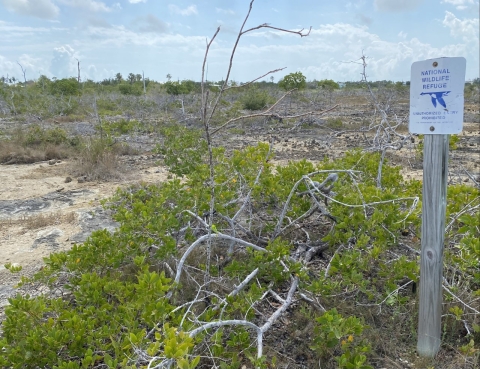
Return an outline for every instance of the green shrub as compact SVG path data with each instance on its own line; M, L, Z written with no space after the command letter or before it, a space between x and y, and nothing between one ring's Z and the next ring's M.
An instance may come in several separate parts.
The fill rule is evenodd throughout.
M29 126L24 134L22 133L18 138L22 141L25 146L44 146L48 144L58 145L62 144L72 146L77 146L79 141L78 137L69 138L66 131L60 128L46 129L43 128L39 125L35 124L30 126Z
M96 105L98 113L101 116L111 116L119 114L121 114L121 110L119 109L118 102L115 100L108 99L104 98L100 98L96 100Z
M80 368L92 368L101 363L114 369L120 365L125 368L130 368L128 357L134 355L135 347L148 341L145 336L145 329L159 323L168 322L172 308L164 294L170 287L170 280L162 274L140 269L123 281L92 273L83 273L72 293L76 304L71 304L61 299L48 299L44 297L31 298L18 296L9 300L10 304L6 309L7 315L18 319L7 319L3 324L4 335L0 342L3 348L0 367L22 368L31 367ZM186 339L184 344L188 348L192 344Z
M244 109L253 111L265 109L271 100L271 98L266 91L260 90L254 87L250 87L246 93L242 96L241 101Z
M306 77L300 72L294 72L296 73L291 73L282 78L278 83L278 86L283 89L287 91L294 89L296 89L300 90L305 89L306 85Z
M164 84L166 91L169 95L185 95L190 93L194 91L196 88L195 82L190 80L184 80L180 82L176 81L169 81Z
M118 85L118 86L120 93L124 95L133 95L138 96L142 95L143 92L140 85L136 84L122 83Z
M339 118L328 118L326 124L326 126L332 129L342 129L343 127L343 123L341 119Z
M339 84L332 80L328 79L323 79L325 80L318 81L317 84L319 87L323 89L328 91L332 91L340 88Z
M131 133L145 128L142 123L136 120L131 120L121 119L117 121L108 121L101 124L103 125L95 127L97 131L102 130L107 134L116 136Z
M207 151L207 145L205 140L201 131L187 128L179 126L168 127L161 130L164 137L164 142L162 146L158 145L154 151L164 155L164 162L171 172L180 176L190 174L197 170L203 165L205 156Z
M371 349L367 341L361 338L363 331L366 327L357 317L351 316L347 318L343 318L337 311L338 310L334 308L326 312L316 319L312 349L318 351L322 357L329 356L333 350L339 353L336 358L339 368L344 369L373 369L373 367L366 364L367 358L365 354L370 353Z
M56 80L48 84L48 86L50 93L55 95L72 96L81 95L81 86L75 78L70 78L68 79L64 79Z

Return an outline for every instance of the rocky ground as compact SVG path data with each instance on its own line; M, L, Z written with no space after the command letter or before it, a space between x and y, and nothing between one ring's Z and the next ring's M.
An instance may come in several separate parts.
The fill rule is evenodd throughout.
M112 195L118 187L127 186L140 180L151 183L164 181L168 172L153 163L159 161L152 155L143 155L124 159L125 164L135 167L125 174L123 180L114 182L87 182L69 177L70 161L62 161L54 163L48 162L20 165L1 165L0 170L0 232L0 308L8 304L7 298L18 292L15 287L22 275L30 276L43 265L42 258L47 256L52 252L70 249L73 244L83 242L95 229L104 229L113 230L116 226L109 213L100 206L100 201ZM8 262L22 267L22 272L12 274L3 266Z

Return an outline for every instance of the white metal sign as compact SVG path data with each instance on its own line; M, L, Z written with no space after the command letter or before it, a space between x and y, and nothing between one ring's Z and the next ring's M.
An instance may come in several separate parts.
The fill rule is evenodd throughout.
M416 62L411 65L410 94L410 109L409 132L419 134L456 134L461 132L463 126L464 92L466 59L462 57L447 57Z

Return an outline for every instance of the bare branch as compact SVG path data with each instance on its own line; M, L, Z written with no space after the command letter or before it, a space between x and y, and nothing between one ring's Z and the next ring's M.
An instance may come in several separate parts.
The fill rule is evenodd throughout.
M239 32L230 56L229 66L227 72L224 82L223 86L222 86L211 111L208 120L209 121L211 120L218 106L221 97L227 86L233 64L233 59L239 42L242 35L242 31L248 19L252 9L254 0L251 0L247 14L243 22ZM208 52L208 48L205 55L206 59ZM203 89L202 94L203 96ZM206 110L206 104L205 107ZM203 105L203 100L202 103Z
M343 244L339 246L330 260L325 271L324 277L326 278L328 277L331 266L331 264L336 255L340 252L340 250L344 248L344 246Z
M382 301L378 303L366 304L357 303L357 305L362 306L380 306L392 296L396 295L400 290L404 289L404 288L414 282L411 279L410 281L404 284L388 294Z
M209 51L211 45L216 37L220 31L220 27L218 27L212 38L209 42L207 42L205 54L204 59L202 66L201 88L202 106L202 119L205 123L206 119L206 115L207 103L206 99L208 96L208 94L205 94L205 68Z
M480 183L478 182L477 182L476 178L474 178L472 174L467 171L463 166L461 166L463 170L470 179L471 179L475 186L480 188Z
M260 269L256 268L231 292L228 296L233 296L237 295L240 291L244 289L249 282L258 274L259 270Z
M240 85L234 86L229 86L224 89L224 91L231 90L229 89L242 88L248 86L258 80L270 74L272 74L283 70L287 68L285 67L277 69L268 72L263 75L256 78L246 83Z
M284 227L280 229L279 229L277 234L275 234L275 238L276 238L287 231L289 229L297 224L303 220L306 219L311 216L316 212L319 210L317 206L312 206L309 210L294 220ZM274 239L273 236L272 239Z
M474 308L467 304L463 301L457 296L444 284L443 285L444 290L448 293L453 297L465 307L472 311L476 314L480 314L480 311Z
M289 195L285 203L281 213L274 231L272 235L272 239L274 239L280 234L281 226L285 217L288 207L293 196L296 192L296 190L303 180L303 178L296 182L291 190Z
M291 304L292 302L294 293L295 293L298 286L299 280L297 276L293 278L292 284L290 288L286 298L284 302L267 321L264 325L260 328L263 333L267 331L275 322L286 310ZM263 355L259 355L259 357L261 356Z
M322 305L313 299L307 296L303 293L299 293L299 296L304 300L308 302L321 312L324 313L326 310Z
M327 199L328 199L334 202L347 207L354 208L383 204L390 203L394 203L398 201L403 201L412 200L413 202L409 215L411 213L418 203L419 199L418 197L406 197L388 200L373 202L361 204L347 204L339 201L319 191L318 192L319 194ZM306 179L311 182L312 187L316 188L313 182L309 177L310 176L305 176L301 179Z
M238 238L233 237L222 233L218 232L216 233L207 234L197 239L185 252L179 262L175 279L175 283L178 284L180 280L181 275L185 261L189 254L199 245L203 242L210 239L216 238L234 241L244 247L250 247L257 251L266 252L267 250L263 248L251 243Z
M212 40L207 45L207 49L205 55L202 72L202 117L208 129L208 124L211 120L218 106L220 100L223 94L228 88L227 84L230 77L233 64L233 59L237 49L240 39L244 34L260 28L271 28L282 32L296 34L302 37L308 36L311 30L311 26L308 33L303 32L303 29L299 31L292 31L285 29L270 26L266 23L247 30L243 30L252 10L254 0L251 0L248 11L241 26L232 50L230 57L229 64L224 82L218 94L208 117L206 113L207 105L205 98L207 94L204 93L204 68L211 43L221 28L218 28ZM283 69L281 68L267 73L264 75L255 79L248 83L251 83L267 75ZM224 127L223 126L213 131L212 135L220 129ZM230 120L227 124L232 122Z
M322 115L335 109L339 105L335 105L335 106L326 110L320 111L319 112L315 111L311 111L295 115L284 115L269 113L273 106L271 107L264 112L245 115L235 118L230 119L225 123L219 127L212 131L211 136L212 136L219 131L229 124L240 120L252 118L257 117L268 117L275 118L280 120L285 119L292 119L301 117L309 115ZM278 101L275 105L277 105ZM287 93L284 97L288 94Z
M207 323L189 332L190 337L195 337L195 336L203 331L213 328L217 328L219 327L231 325L240 326L245 326L253 329L258 332L262 331L261 330L258 326L248 321L244 320L226 320L222 321L216 321Z
M312 29L312 27L309 28L308 32L304 32L304 28L298 31L287 30L287 29L270 26L269 24L265 23L264 24L251 28L242 32L242 34L243 34L256 30L263 28L265 28L277 30L282 32L283 33L289 33L298 35L302 37L305 37L309 35Z
M280 307L272 314L264 324L260 327L246 320L229 320L210 322L203 325L189 332L190 337L195 337L199 333L209 329L232 325L237 326L244 326L253 329L257 332L257 358L261 358L263 355L263 334L268 331L271 327L293 302L293 296L297 289L299 281L298 277L294 277L287 296Z
M476 201L478 201L478 198L474 198L474 199L464 206L465 207L458 212L457 212L453 218L450 222L445 229L445 232L449 232L448 231L459 217L465 213L478 209L480 206L480 204L477 205L472 207L471 204Z

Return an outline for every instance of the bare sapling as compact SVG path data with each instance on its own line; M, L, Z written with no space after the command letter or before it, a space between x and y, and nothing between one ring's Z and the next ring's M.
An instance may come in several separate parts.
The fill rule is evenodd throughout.
M183 250L172 276L176 285L191 283L196 286L195 297L180 306L187 308L181 326L188 320L193 321L197 327L187 332L190 337L195 338L201 333L209 333L208 337L222 327L238 328L243 327L253 332L256 340L256 359L261 360L265 353L264 336L288 309L298 300L306 301L322 313L326 310L308 293L300 288L300 277L291 270L292 265L300 265L303 271L315 255L327 249L327 243L311 239L309 231L303 226L311 219L322 219L333 229L337 220L328 209L330 202L349 208L362 208L366 218L373 207L380 205L398 202L405 203L411 214L418 204L418 197L407 197L375 202L362 201L362 204L349 204L335 199L334 187L341 175L346 176L355 184L360 172L355 170L320 170L303 174L292 187L284 203L278 205L278 212L273 230L262 235L254 230L256 224L263 222L253 210L252 192L259 184L262 175L267 169L272 149L271 143L259 164L252 184L242 186L238 195L233 201L239 208L232 214L225 214L218 210L220 204L217 195L219 185L216 180L216 161L212 139L214 135L231 124L244 119L259 117L293 120L312 115L320 116L332 110L335 106L320 110L312 110L294 115L283 115L278 108L281 101L294 91L288 91L276 102L262 111L229 119L221 123L212 124L222 96L227 90L242 88L284 68L276 69L263 74L241 86L229 86L228 83L236 51L242 35L264 28L295 34L301 37L308 36L310 31L293 31L264 24L245 29L254 1L250 1L249 9L240 29L232 50L224 82L214 96L206 84L206 68L208 56L214 41L220 32L219 27L207 43L202 68L201 93L201 119L208 148L208 163L209 178L206 184L209 194L209 210L202 215L193 209L186 209L182 212L190 218L187 228L194 229L199 236ZM284 273L292 273L287 286L277 291L271 288L256 300L250 302L249 310L258 311L258 307L273 298L279 307L261 313L262 319L231 319L222 317L231 297L235 296L252 284L259 283L257 276L259 269L255 269L236 285L225 277L212 275L212 261L218 253L213 254L213 248L227 250L221 266L226 266L239 254L245 254L246 249L265 255L272 254L268 246L295 232L299 232L304 237L294 237L292 241L296 248L285 261L279 261ZM295 218L287 216L297 198L309 198L309 209ZM213 321L202 321L193 306L203 306L220 312L219 318ZM206 261L202 270L187 265L192 255L198 255L201 247L206 251L201 257ZM173 361L159 357L148 357L144 352L141 356L156 364L152 368L171 367ZM178 291L172 290L166 296L173 300ZM215 224L224 223L226 227L219 229ZM355 190L364 198L357 184ZM307 187L307 191L299 191L300 186ZM213 364L216 360L212 354L209 358ZM152 336L155 328L146 334ZM328 278L329 266L324 277ZM215 286L223 286L220 292ZM185 233L184 229L179 232L179 236ZM324 176L321 182L315 179Z
M258 26L247 29L245 27L253 6L254 0L252 0L249 5L249 9L239 31L231 53L228 67L224 82L219 91L212 104L209 103L209 90L206 85L206 67L209 52L213 42L221 30L219 26L211 39L207 44L202 68L201 87L201 119L205 134L208 147L208 160L210 171L210 214L213 214L215 206L214 163L212 149L213 149L211 135L213 134L233 121L228 121L220 127L216 127L212 133L211 121L219 105L220 100L226 90L229 89L228 84L233 64L233 60L239 43L241 38L246 34L262 28L273 29L282 32L294 34L304 37L309 35L311 27L307 33L303 30L295 31L271 26L265 23ZM209 237L207 241L206 281L208 283L211 254L211 238ZM267 72L261 76L254 79L246 84L246 86L261 78L281 70L282 68ZM275 114L269 113L276 104L259 115L270 116ZM210 215L208 227L208 235L211 235L212 218ZM250 116L242 116L244 120Z

